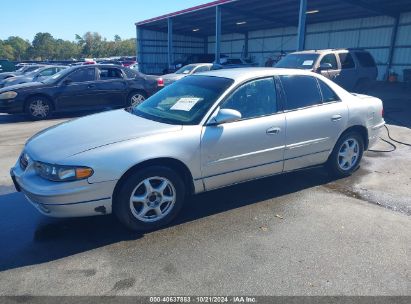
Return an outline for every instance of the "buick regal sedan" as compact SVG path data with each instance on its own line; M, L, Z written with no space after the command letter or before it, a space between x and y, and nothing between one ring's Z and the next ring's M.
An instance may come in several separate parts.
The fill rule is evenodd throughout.
M114 213L122 223L134 230L145 231L155 229L172 221L177 215L188 195L202 192L264 177L318 165L325 165L332 174L345 177L358 168L364 151L376 141L380 128L384 126L382 101L374 97L351 94L321 75L299 70L263 68L221 70L187 77L163 89L138 106L92 115L58 125L41 132L29 139L11 173L15 185L41 213L54 217L78 217Z

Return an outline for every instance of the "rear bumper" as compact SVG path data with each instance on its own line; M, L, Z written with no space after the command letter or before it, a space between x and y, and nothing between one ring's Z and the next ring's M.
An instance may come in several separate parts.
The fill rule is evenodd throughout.
M385 121L383 120L382 122L370 128L369 128L368 132L369 138L368 148L370 148L378 141L381 131L381 130L385 125Z

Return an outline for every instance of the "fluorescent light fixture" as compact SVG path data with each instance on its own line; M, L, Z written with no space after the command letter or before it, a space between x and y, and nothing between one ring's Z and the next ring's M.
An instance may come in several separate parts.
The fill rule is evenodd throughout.
M248 23L245 21L240 21L235 23L238 25L242 25Z
M196 32L200 31L200 29L198 28L196 28L191 31Z
M309 10L311 11L306 11L306 14L312 14L319 13L319 10Z

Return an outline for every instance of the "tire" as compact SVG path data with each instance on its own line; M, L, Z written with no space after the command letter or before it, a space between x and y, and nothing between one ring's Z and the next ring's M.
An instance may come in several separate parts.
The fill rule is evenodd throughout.
M174 171L166 167L158 166L153 166L142 169L131 175L120 185L113 201L113 211L120 222L132 230L140 232L152 231L168 224L177 216L183 205L186 195L185 185L181 177Z
M145 93L141 91L135 91L129 94L127 104L128 102L128 106L132 106L130 107L136 106L142 103L147 97Z
M343 134L337 142L327 162L327 168L331 175L335 177L345 177L350 175L358 169L361 160L363 155L364 149L364 141L361 135L358 132L352 131Z
M30 119L35 120L41 120L49 118L51 114L53 109L52 104L48 98L41 96L35 96L30 98L29 98L26 104L25 109L26 114L28 115Z

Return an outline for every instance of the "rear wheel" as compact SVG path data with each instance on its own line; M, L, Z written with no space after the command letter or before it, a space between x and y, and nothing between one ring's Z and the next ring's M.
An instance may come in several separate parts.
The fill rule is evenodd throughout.
M128 98L128 105L131 106L136 106L142 103L146 98L146 97L145 93L139 91L135 91L130 94Z
M120 186L116 196L113 202L113 210L118 219L129 228L135 231L147 231L159 228L169 223L176 217L182 206L185 198L185 186L180 176L176 172L166 167L158 166L154 166L143 169L128 177Z
M46 98L41 96L36 96L31 98L27 101L25 111L26 113L31 119L36 120L40 120L49 118L51 114L52 110L52 105L50 101Z
M364 147L364 142L362 136L356 132L348 132L341 137L336 144L331 155L330 156L328 161L327 166L331 174L338 177L342 177L351 175L359 166L361 160L363 155Z

